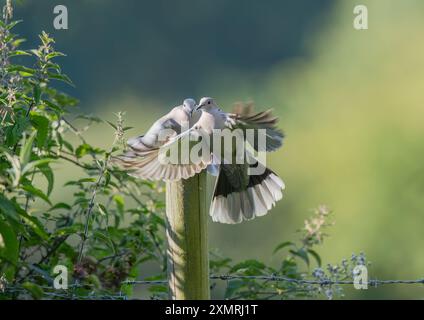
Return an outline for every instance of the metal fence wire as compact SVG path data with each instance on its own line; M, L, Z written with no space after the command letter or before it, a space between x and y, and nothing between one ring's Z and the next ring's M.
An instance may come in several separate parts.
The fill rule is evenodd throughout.
M252 280L263 281L282 282L300 285L308 285L325 288L342 285L353 285L356 283L352 280L336 280L326 279L322 280L308 279L297 279L276 275L260 275L256 276L223 274L210 275L210 280L216 280L229 281L238 279L241 280ZM45 291L43 295L48 299L64 299L87 300L128 300L132 299L121 292L115 294L104 294L93 292L86 295L74 295L70 289L69 292L56 290L51 287L43 286L42 289L47 290L55 290L53 291ZM371 288L376 288L380 286L397 284L408 285L424 284L424 278L420 279L402 279L392 280L386 279L382 280L376 279L371 279L364 283ZM165 279L159 280L126 280L122 282L122 285L128 285L130 286L143 285L147 286L152 285L166 285L169 281ZM0 294L12 295L21 294L27 292L25 289L11 286L6 286ZM81 286L77 284L69 285L69 289Z

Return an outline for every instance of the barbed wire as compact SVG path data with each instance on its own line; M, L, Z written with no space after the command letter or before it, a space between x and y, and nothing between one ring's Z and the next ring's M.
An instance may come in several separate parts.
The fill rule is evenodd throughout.
M210 280L218 280L229 281L238 279L239 280L253 280L264 281L283 282L301 285L313 285L323 287L329 287L339 285L354 285L356 281L350 280L316 279L298 279L277 275L243 275L221 274L214 274L210 275ZM127 300L130 298L121 292L117 294L105 294L97 293L94 291L84 295L71 295L65 291L60 292L44 291L43 296L47 298L72 299L86 300L90 299L99 300ZM424 278L420 279L385 279L381 280L377 279L371 279L361 283L375 288L382 285L386 285L405 284L405 285L424 284ZM152 280L146 279L144 280L125 280L120 284L133 286L138 285L165 285L169 282L165 279ZM3 293L1 290L0 294L12 294L29 293L23 288L19 287L5 286ZM87 285L77 284L71 284L68 288L87 287ZM39 286L44 290L57 290L48 286L47 286Z
M335 285L353 285L356 283L352 280L338 280L326 279L322 280L316 279L298 279L275 275L260 275L256 276L242 275L238 275L223 274L219 275L211 275L210 278L212 280L225 280L225 281L237 279L244 280L259 280L266 281L283 282L299 284L316 285L324 286ZM424 284L424 278L422 279L414 279L410 280L406 279L390 280L385 280L371 279L362 283L374 287L381 285L396 284ZM126 280L121 284L132 285L149 285L166 284L168 280L162 279L164 280Z

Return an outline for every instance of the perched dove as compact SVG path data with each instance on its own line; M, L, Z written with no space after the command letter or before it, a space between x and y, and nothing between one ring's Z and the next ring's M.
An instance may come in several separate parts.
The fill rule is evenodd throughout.
M181 165L164 165L159 160L159 155L160 149L174 137L183 131L188 129L191 125L199 119L201 112L194 110L196 103L194 99L185 99L182 105L174 107L170 112L157 120L144 135L133 138L127 141L129 149L122 155L113 159L114 163L118 164L129 171L131 175L145 179L156 180L173 180L186 179L203 170L208 164L204 163Z

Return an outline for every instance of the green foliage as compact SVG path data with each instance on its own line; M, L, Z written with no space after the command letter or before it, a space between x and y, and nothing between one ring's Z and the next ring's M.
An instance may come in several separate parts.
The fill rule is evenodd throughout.
M53 269L56 265L65 265L69 271L70 292L64 295L76 298L85 296L89 293L111 294L121 290L121 282L129 277L136 278L141 264L154 260L163 263L163 237L157 235L163 231L162 203L153 196L160 192L158 185L135 179L109 164L112 154L119 151L124 130L122 114L118 114L117 123L112 126L115 132L115 143L111 132L111 148L107 150L91 145L83 136L83 131L72 124L70 112L77 103L75 99L53 88L58 80L72 85L71 81L62 71L56 60L65 55L54 50L54 41L44 32L39 36L40 44L38 48L30 50L21 49L20 44L24 41L13 34L13 27L17 24L8 17L0 22L1 69L0 76L0 270L2 288L0 298L14 298L31 297L37 299L49 297L47 288L51 288L54 276ZM82 170L81 177L66 182L64 186L56 185L56 175L60 174L59 168L75 166ZM56 190L74 195L69 202L54 203L54 194ZM84 115L76 117L86 122L85 130L93 123L104 122L96 118Z
M306 220L303 228L299 230L300 238L298 243L287 241L278 244L273 251L274 258L278 260L279 264L275 267L268 266L259 261L251 259L233 264L231 259L223 258L216 254L211 255L211 263L210 267L213 274L218 275L213 278L227 281L224 295L226 299L289 299L298 298L315 297L321 292L320 288L303 281L308 279L315 274L316 270L321 270L321 258L313 249L322 243L326 235L323 231L327 227L332 225L325 220L331 212L324 206L320 206L315 210L313 215L310 219ZM312 264L318 266L311 272L309 271ZM289 281L275 281L283 278ZM347 273L346 276L351 278L351 274ZM269 279L275 278L274 282ZM339 287L337 293L341 292Z

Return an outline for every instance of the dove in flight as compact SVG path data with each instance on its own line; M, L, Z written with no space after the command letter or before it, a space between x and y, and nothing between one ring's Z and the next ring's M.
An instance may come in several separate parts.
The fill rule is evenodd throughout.
M214 136L215 131L227 129L233 132L238 128L243 138L256 152L273 151L282 146L283 133L276 127L277 118L272 115L271 110L254 113L250 104L246 107L240 105L231 113L226 113L219 108L213 98L205 97L200 100L198 105L194 106L192 101L175 108L169 113L155 122L145 135L132 139L128 142L130 150L119 158L125 169L132 169L131 174L145 179L170 181L190 178L207 167L216 169L218 174L211 203L210 212L213 221L231 224L237 223L265 215L282 197L282 191L285 187L283 181L273 171L254 159L252 153L246 152L246 161L242 163L235 163L234 158L237 153L237 144L232 144L229 151L221 148L213 151L213 139L222 139ZM201 155L194 160L190 158L187 163L163 163L160 159L161 151L165 150L165 154L174 147L180 146L185 139L192 140L197 140L202 137L200 145L206 149L199 148ZM162 131L171 128L173 133L165 139L159 139ZM259 174L250 175L249 170L256 166L262 169ZM189 129L184 131L181 124L189 121ZM254 135L249 137L246 133L248 129L253 130ZM264 145L260 144L261 138L265 141Z
M141 178L152 180L173 180L186 179L205 169L208 163L189 163L185 165L168 165L164 164L159 161L159 153L162 147L168 143L171 139L187 129L200 118L201 112L194 110L196 105L195 100L189 98L184 100L182 105L174 107L171 111L154 122L145 134L128 140L128 149L123 155L113 158L114 163L129 171L130 175Z
M215 187L210 209L210 214L213 221L222 223L233 224L265 215L283 196L282 191L286 186L277 174L257 161L247 161L241 164L233 163L226 163L225 154L215 155L221 158L220 163L210 165L217 165L219 172ZM250 144L255 151L274 151L282 145L283 134L276 126L277 118L272 115L271 110L257 113L253 112L252 105L237 105L233 113L224 113L216 104L214 99L205 97L201 99L195 110L202 110L201 120L204 112L214 119L214 127L221 129L228 128L232 130L239 129L243 131L246 142ZM249 167L261 166L260 174L249 175ZM246 134L247 129L253 129L254 136L249 139ZM259 144L261 134L264 135L262 141L267 142L263 145ZM233 144L232 156L236 154L235 145ZM200 123L198 127L204 127L204 123ZM254 157L247 152L247 156Z

